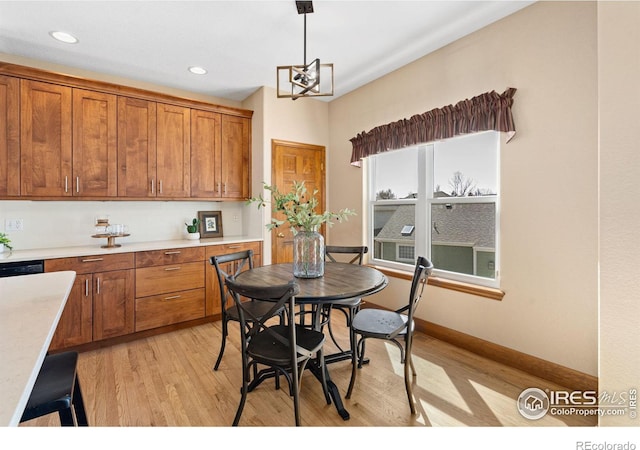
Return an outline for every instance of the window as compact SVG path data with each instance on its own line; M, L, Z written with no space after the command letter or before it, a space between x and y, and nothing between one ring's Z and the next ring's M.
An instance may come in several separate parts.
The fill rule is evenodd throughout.
M434 264L436 276L498 288L499 262L498 242L499 186L498 166L499 146L499 133L491 131L457 137L432 144L416 146L371 156L367 159L369 190L369 241L374 264L411 271L417 255L426 255Z

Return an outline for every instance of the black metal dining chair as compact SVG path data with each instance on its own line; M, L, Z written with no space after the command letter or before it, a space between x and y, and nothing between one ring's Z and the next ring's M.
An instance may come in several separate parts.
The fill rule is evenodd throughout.
M328 331L331 339L342 354L347 353L336 340L331 324L331 312L336 310L344 314L349 331L350 341L350 352L353 360L356 356L356 350L355 336L352 330L351 324L354 316L360 309L363 300L359 297L348 299L338 300L328 305L325 312ZM325 260L331 262L344 262L354 264L362 265L364 256L368 251L368 246L325 246Z
M216 271L220 291L221 305L222 337L220 350L216 361L213 370L217 371L221 362L224 352L228 335L228 321L240 322L236 306L233 302L228 303L229 294L225 285L225 280L229 277L234 277L244 270L253 269L253 250L249 250L211 257L210 262L214 267ZM251 317L255 317L260 318L271 309L273 303L268 303L253 299L248 299L245 308L251 311ZM246 319L246 327L242 328L246 334L252 325L252 321ZM276 312L283 318L284 309L282 308Z
M366 339L372 338L386 340L394 343L400 350L401 362L404 366L404 376L405 386L412 415L416 413L409 372L411 368L411 374L415 377L416 373L411 354L414 329L414 314L422 295L428 279L433 269L433 264L424 257L418 257L415 267L410 290L409 301L407 305L395 311L391 311L371 308L363 309L356 314L352 322L352 329L358 337L357 346L358 362L353 361L351 378L346 398L350 398L355 384L358 369L362 367L362 356L364 352Z
M249 334L241 333L242 377L241 399L232 426L237 426L241 417L248 393L255 388L260 381L259 377L266 372L271 372L273 376L283 375L289 383L289 392L293 398L295 421L296 426L300 426L300 382L305 369L310 360L315 357L321 374L321 381L327 405L331 402L327 388L326 371L324 361L323 346L326 338L322 332L310 329L295 322L295 296L300 290L294 279L288 284L257 287L242 285L229 276L225 283L234 300L242 330L251 322ZM242 297L253 298L271 305L271 309L258 318L248 306L246 302L241 301ZM277 323L273 320L283 308L286 313L286 321ZM249 382L252 372L255 377ZM267 369L256 369L265 365Z

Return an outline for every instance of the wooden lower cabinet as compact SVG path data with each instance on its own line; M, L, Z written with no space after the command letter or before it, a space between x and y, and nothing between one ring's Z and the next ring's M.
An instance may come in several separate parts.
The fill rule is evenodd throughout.
M63 313L58 324L57 328L50 345L50 350L56 350L92 342L93 338L93 305L92 274L78 274L70 293Z
M136 253L136 273L135 328L136 332L205 317L205 276L203 264L205 252L201 246L192 248L170 249Z
M51 351L133 333L134 329L134 257L132 253L114 255L101 255L72 258L59 258L45 261L45 272L73 270L77 275L69 297L50 346Z
M226 254L252 249L254 253L254 268L262 264L262 241L253 241L234 244L225 244L102 255L45 260L45 272L72 270L76 272L76 278L49 349L55 351L156 329L161 333L163 327L201 319L214 320L216 315L221 313L220 291L214 267L210 263L210 256Z

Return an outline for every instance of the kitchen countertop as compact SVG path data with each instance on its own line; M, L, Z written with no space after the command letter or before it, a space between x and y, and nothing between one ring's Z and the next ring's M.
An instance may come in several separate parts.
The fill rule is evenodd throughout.
M0 426L17 426L27 403L43 361L77 274L72 271L62 271L5 278L0 278L0 397L3 401L0 405Z
M181 239L143 242L125 242L117 241L122 247L106 248L100 248L106 243L106 239L96 239L96 245L78 246L72 246L53 248L46 248L38 249L5 251L0 254L0 264L4 263L13 262L70 257L136 252L141 251L158 250L170 248L180 248L240 243L255 241L262 241L262 238L251 238L239 236L229 237L194 240Z

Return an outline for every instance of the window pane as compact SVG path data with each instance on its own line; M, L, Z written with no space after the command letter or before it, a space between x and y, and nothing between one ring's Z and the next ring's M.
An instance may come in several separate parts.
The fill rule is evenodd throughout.
M374 200L393 199L414 198L418 190L418 153L417 148L410 148L401 150L388 152L374 156L375 162L375 168L373 188Z
M498 144L499 133L495 132L474 134L434 143L434 197L481 195L497 194Z
M413 264L415 251L415 205L411 205L375 204L373 210L374 228L373 232L374 252L374 258L390 261L406 263L408 261ZM410 233L405 232L410 228ZM405 233L402 232L404 228Z
M495 203L491 202L483 203L457 203L453 202L445 204L431 204L432 237L431 254L432 261L436 269L490 278L495 278L495 221L496 214Z

